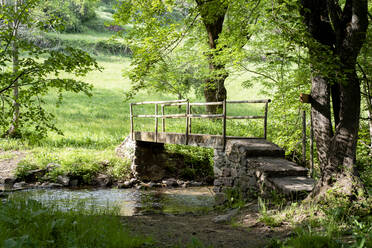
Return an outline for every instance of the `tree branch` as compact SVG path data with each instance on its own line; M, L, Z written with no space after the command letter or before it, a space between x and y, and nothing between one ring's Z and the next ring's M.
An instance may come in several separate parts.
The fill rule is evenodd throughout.
M168 46L163 49L164 51L168 50L171 46L173 46L169 51L170 54L180 43L184 38L188 32L194 24L196 20L199 15L200 14L197 14L192 21L188 27L186 27L186 30L180 35L182 36L172 42Z
M242 64L239 64L243 69L249 72L262 76L265 78L269 79L275 82L275 83L279 83L279 81L275 79L274 78L260 72L254 71L249 69Z

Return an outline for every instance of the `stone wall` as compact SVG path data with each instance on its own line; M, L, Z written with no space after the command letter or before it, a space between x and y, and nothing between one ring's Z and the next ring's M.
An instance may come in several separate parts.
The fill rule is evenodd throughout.
M314 180L307 178L307 169L285 159L284 156L284 150L276 145L264 139L232 139L227 141L225 149L219 148L215 148L214 153L214 190L216 194L216 203L221 205L226 199L226 192L230 190L238 191L243 198L260 194L264 195L272 190L277 190L289 195L301 191L311 192ZM164 148L164 144L160 143L137 141L133 141L128 138L117 148L117 153L121 156L131 159L132 163L132 172L134 177L143 182L150 181L156 182L166 178L177 178L180 173L185 167L184 157L179 154L169 154Z
M225 153L222 149L216 149L214 159L214 174L215 178L214 183L214 190L217 195L222 194L227 190L232 189L236 189L245 196L249 195L250 193L258 191L257 179L256 174L254 169L249 167L250 163L247 163L247 159L244 153L239 153L229 154Z
M183 156L179 154L167 153L164 147L164 144L160 143L137 141L132 141L128 136L121 145L116 150L116 152L119 156L127 158L131 160L131 170L134 177L143 182L147 182L151 181L156 182L166 178L177 178L179 173L185 166Z
M214 183L214 188L217 198L222 197L227 190L231 189L238 190L245 197L256 194L260 194L264 192L264 187L266 174L262 170L262 165L263 157L267 158L274 157L280 157L284 156L284 150L283 150L274 144L264 140L229 140L226 145L225 151L222 149L215 149L214 158L214 174L215 178Z

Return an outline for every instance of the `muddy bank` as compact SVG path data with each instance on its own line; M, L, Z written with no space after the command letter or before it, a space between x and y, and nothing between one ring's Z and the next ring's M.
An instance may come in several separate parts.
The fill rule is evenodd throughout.
M265 247L274 238L279 239L283 239L289 235L291 229L287 226L275 227L269 227L259 222L258 217L257 203L253 203L252 207L241 209L231 222L227 223L217 223L214 221L220 213L215 212L200 216L194 215L179 215L175 216L163 215L135 216L122 217L123 222L135 233L151 236L156 242L159 247L185 247L194 240L198 240L205 245L200 247L230 248L250 248Z

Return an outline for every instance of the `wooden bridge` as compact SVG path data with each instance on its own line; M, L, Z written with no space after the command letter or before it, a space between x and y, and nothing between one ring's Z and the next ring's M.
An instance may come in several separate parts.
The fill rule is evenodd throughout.
M132 174L144 181L160 180L167 174L165 170L166 164L172 161L172 157L168 155L163 148L163 144L180 144L196 146L209 147L214 149L214 189L217 195L222 195L227 188L237 188L245 194L257 190L265 192L268 187L290 195L311 191L315 180L307 177L307 169L285 159L283 149L266 140L267 134L268 109L269 99L259 100L229 101L198 103L192 103L187 100L161 101L154 101L134 103L130 103L130 139L123 142L123 146L129 145L133 147L132 163ZM233 119L263 119L263 137L242 137L226 135L226 121ZM193 118L222 119L222 135L200 134L193 133L192 122ZM255 104L258 103L265 104L263 116L231 116L227 115L227 106L235 104ZM155 127L153 132L134 131L134 118L155 118ZM167 118L185 118L184 133L166 132L166 122ZM216 105L222 107L222 114L199 114L193 113L193 106L207 106ZM154 105L154 114L150 115L134 114L134 105ZM185 112L177 114L166 114L165 109L170 106L186 106ZM159 120L161 120L161 132L159 132Z
M211 102L201 103L202 102L192 103L187 100L159 101L153 101L134 103L130 103L130 121L131 125L130 132L132 140L160 143L175 144L180 144L198 146L215 148L226 147L226 139L248 139L257 138L266 139L267 135L267 126L268 104L271 100L270 99L258 100L230 101ZM232 120L234 119L263 119L263 137L249 137L227 136L226 133L226 120ZM222 135L200 134L192 133L192 118L218 119L222 119ZM256 103L265 104L264 113L262 116L227 116L227 109L228 105L237 104L254 104ZM154 132L134 131L134 118L155 118L155 125ZM166 132L166 118L185 118L185 133L180 133ZM212 105L222 106L222 114L192 114L192 106L207 106ZM150 104L155 106L155 110L153 115L144 115L134 114L134 106L139 105L150 105ZM177 114L165 114L165 108L171 106L181 106L186 105L186 109L185 113ZM161 121L162 125L160 133L159 131L159 118ZM161 109L161 113L159 113L159 105Z

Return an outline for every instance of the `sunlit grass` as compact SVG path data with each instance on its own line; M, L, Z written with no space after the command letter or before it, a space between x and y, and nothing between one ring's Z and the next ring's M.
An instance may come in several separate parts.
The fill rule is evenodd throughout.
M51 92L44 97L46 104L46 109L54 115L56 127L62 131L63 135L50 131L45 139L34 141L22 140L18 141L10 140L0 140L0 149L6 150L23 149L30 150L29 156L24 160L32 164L36 163L38 167L42 167L49 163L55 163L68 164L68 155L77 158L86 157L90 164L98 163L103 160L110 160L115 157L114 150L130 132L129 109L129 102L124 102L124 92L130 88L130 80L122 75L124 69L130 68L130 59L125 57L107 56L98 56L97 61L103 70L90 72L84 78L78 78L93 85L92 97L88 97L84 94L65 93L63 101L57 108L58 96L56 92ZM227 135L263 137L263 120L227 120ZM227 79L228 100L241 100L263 98L257 96L259 89L248 90L241 87L241 83L249 74L234 74ZM192 132L206 134L222 134L222 120L192 119ZM226 106L228 115L263 115L263 104L235 104ZM142 91L131 102L155 100L173 100L174 96L153 92ZM166 124L166 131L185 133L185 119L167 119ZM154 131L154 118L141 119L135 118L135 131ZM135 114L154 114L154 105L135 106ZM165 113L172 113L185 112L185 108L168 107ZM193 113L206 113L205 107L193 107ZM204 100L191 95L190 102L199 102ZM51 154L41 160L39 154ZM73 77L70 75L61 73L61 77ZM52 157L61 157L57 162ZM159 131L161 131L161 120L159 120Z

